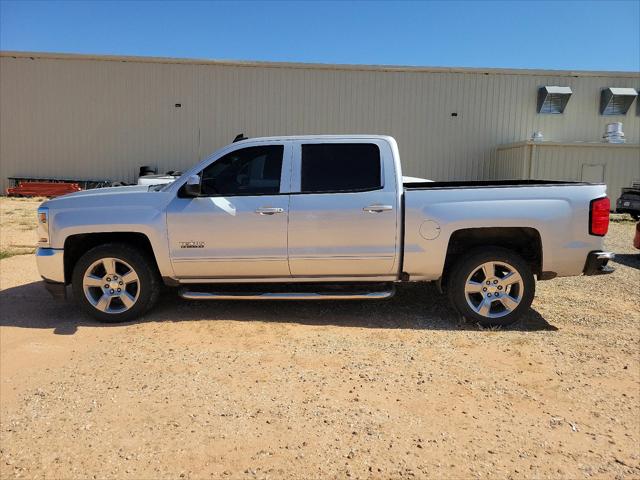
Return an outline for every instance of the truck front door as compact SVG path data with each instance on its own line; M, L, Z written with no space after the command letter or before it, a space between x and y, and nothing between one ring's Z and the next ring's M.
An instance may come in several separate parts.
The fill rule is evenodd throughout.
M226 154L209 165L201 173L201 196L196 198L181 198L180 194L172 201L167 210L167 224L171 259L175 274L182 279L285 277L290 275L287 259L287 224L289 209L290 145L281 142L239 148Z

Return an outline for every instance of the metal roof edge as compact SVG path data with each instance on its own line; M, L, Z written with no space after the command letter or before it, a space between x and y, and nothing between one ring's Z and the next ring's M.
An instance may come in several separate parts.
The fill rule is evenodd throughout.
M0 57L40 59L74 60L169 64L208 65L244 67L279 68L300 69L358 71L393 72L424 73L451 73L501 75L529 75L552 76L581 77L626 77L640 79L640 72L622 71L591 71L569 70L519 69L497 68L449 67L431 67L409 66L379 65L335 64L314 63L220 60L161 57L104 55L65 53L16 51L0 51Z
M570 142L548 141L537 142L530 140L525 140L523 141L500 145L496 146L496 150L504 150L530 145L544 147L558 146L567 147L603 147L626 148L640 148L640 144L626 143L619 144L604 142L592 141L586 142L574 141Z

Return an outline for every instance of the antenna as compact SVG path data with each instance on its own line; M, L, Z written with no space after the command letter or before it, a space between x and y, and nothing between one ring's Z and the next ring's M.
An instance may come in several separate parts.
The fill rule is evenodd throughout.
M244 140L248 139L248 137L244 136L244 133L237 134L233 141L233 143Z

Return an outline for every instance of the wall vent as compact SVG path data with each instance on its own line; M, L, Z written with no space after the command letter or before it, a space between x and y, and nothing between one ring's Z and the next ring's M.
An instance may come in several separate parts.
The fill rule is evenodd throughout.
M541 114L562 114L566 107L572 92L571 88L567 86L544 86L539 88L538 93L538 97L537 112Z
M631 105L639 93L633 88L608 87L601 91L600 108L600 115L626 115Z

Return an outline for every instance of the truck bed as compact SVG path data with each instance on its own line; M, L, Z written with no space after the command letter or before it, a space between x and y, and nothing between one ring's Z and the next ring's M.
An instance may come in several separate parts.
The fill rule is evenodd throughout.
M532 243L540 242L541 247L542 271L553 272L559 276L578 275L582 273L587 255L602 248L601 237L589 235L590 202L605 195L606 185L581 182L538 180L484 180L474 181L430 182L426 183L410 182L404 184L404 227L403 270L413 279L432 280L440 277L452 239L456 241L456 236L467 231L482 229L508 229L525 230ZM519 236L518 232L510 231L509 235Z

